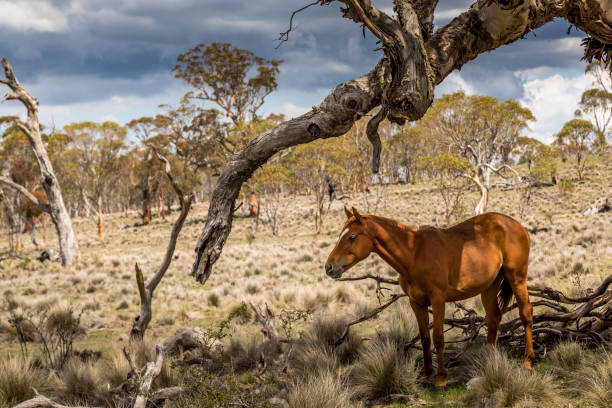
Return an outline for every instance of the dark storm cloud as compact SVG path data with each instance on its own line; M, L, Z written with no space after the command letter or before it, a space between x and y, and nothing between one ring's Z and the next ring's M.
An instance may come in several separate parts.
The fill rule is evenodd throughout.
M329 88L342 81L367 72L379 58L374 38L368 33L362 38L360 26L340 17L338 4L312 7L295 16L296 30L290 34L289 41L276 50L278 33L286 29L291 11L306 4L306 0L279 1L275 0L248 1L238 0L104 0L19 0L10 2L0 0L0 11L9 4L41 4L48 8L46 15L55 17L50 21L45 20L45 15L35 16L41 20L40 24L21 27L13 22L3 25L0 17L0 53L10 58L23 81L35 82L41 78L78 77L83 85L87 76L92 78L91 86L69 89L54 85L46 89L40 84L41 100L46 103L55 104L101 99L116 95L148 96L178 85L170 73L178 54L201 42L208 43L218 41L231 42L267 58L280 58L285 60L279 80L280 88L306 90ZM577 62L579 48L558 40L566 38L567 23L556 22L536 31L537 38L528 38L478 57L478 64L471 63L462 68L461 75L466 81L477 83L476 91L484 93L494 93L503 98L520 96L520 79L511 73L543 65L564 67ZM446 24L456 15L469 7L470 1L447 0L440 2L437 10L436 27ZM392 1L379 1L375 4L391 13ZM145 81L152 76L160 79L156 82ZM582 35L573 30L572 37Z

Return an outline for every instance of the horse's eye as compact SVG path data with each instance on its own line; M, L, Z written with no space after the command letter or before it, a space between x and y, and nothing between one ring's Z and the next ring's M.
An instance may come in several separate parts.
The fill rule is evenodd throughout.
M348 240L350 241L354 241L356 239L356 235L352 235L350 236L349 236Z

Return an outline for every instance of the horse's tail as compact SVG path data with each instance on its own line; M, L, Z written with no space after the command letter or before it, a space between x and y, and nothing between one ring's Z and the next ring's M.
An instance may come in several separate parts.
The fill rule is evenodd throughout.
M511 286L507 278L504 277L501 282L498 293L498 303L501 314L505 313L506 310L509 304L511 299L512 299L513 293ZM503 268L501 272L503 274Z

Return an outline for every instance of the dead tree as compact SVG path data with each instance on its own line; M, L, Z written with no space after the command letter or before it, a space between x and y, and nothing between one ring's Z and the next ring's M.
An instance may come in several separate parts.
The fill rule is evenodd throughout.
M181 205L181 212L173 227L167 249L161 265L149 282L145 286L143 274L136 262L135 268L137 285L140 297L141 310L139 315L135 317L130 334L130 339L143 339L146 330L152 318L152 299L155 289L159 284L170 265L174 254L178 237L182 229L185 220L190 210L194 197L192 193L187 196L183 193L172 175L169 161L164 157L157 153L159 160L165 163L165 172L173 188L177 195Z
M433 33L433 19L438 0L394 0L395 19L378 10L371 0L336 0L344 6L341 10L344 16L366 27L381 41L384 55L378 64L367 74L336 86L319 106L298 117L280 124L274 128L259 135L228 161L221 173L212 195L205 225L196 246L196 257L192 270L193 277L202 284L208 279L231 230L233 210L243 183L274 154L289 147L323 138L337 137L346 133L356 121L379 106L390 121L401 124L421 118L429 108L433 100L433 89L451 73L479 55L515 41L556 18L563 18L590 36L585 42L585 58L602 60L608 67L612 61L610 50L612 39L612 13L609 2L600 0L478 0L466 11ZM376 126L370 126L368 135L377 147ZM328 5L334 0L318 0L312 5ZM372 120L382 120L375 116Z
M8 60L3 57L0 62L4 70L5 79L0 79L0 83L9 87L13 91L5 95L3 100L18 100L27 108L27 120L25 124L18 121L17 125L29 140L32 150L37 160L41 175L40 181L47 196L48 204L44 203L31 193L23 186L14 182L6 177L0 177L0 182L18 191L26 198L49 214L58 234L60 255L64 266L70 266L79 255L78 243L72 225L71 219L65 206L61 191L60 186L41 138L40 125L38 119L38 102L19 83Z

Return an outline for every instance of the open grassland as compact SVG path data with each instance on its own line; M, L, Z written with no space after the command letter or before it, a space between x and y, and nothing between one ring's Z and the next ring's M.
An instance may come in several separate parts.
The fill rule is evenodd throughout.
M314 234L314 205L312 196L303 195L283 197L282 219L279 236L273 236L264 218L254 239L251 235L253 221L239 210L222 256L206 286L200 286L189 276L195 243L203 225L207 203L196 203L180 236L173 262L153 299L153 319L146 337L151 344L169 337L180 329L194 326L215 327L243 302L266 303L277 313L299 313L288 334L302 341L290 357L289 387L276 389L280 400L294 407L331 407L356 406L359 400L374 400L390 393L416 396L396 406L425 403L431 406L606 406L611 400L612 364L609 352L562 345L537 363L533 372L525 372L503 352L484 356L479 350L450 372L452 386L441 392L419 386L420 353L405 354L397 350L398 338L412 338L417 332L407 300L402 299L373 321L366 322L353 331L353 340L342 350L328 350L321 338L338 324L378 305L372 282L334 282L326 276L322 268L345 219L343 204L416 225L442 225L443 211L440 198L429 182L410 185L374 186L367 192L332 202L321 234ZM9 324L8 303L34 316L42 308L69 308L82 313L80 324L86 329L74 346L78 350L102 351L103 358L95 364L82 364L55 378L33 378L35 384L58 382L62 387L46 387L76 398L67 402L91 401L89 394L119 381L108 376L112 373L119 377L128 370L118 349L127 343L132 320L140 310L133 265L138 261L147 279L158 267L164 255L172 223L178 212L170 213L166 222L156 217L149 226L133 227L139 220L137 213L105 215L105 243L98 241L95 219L74 219L83 258L71 269L63 269L59 264L34 260L39 253L24 235L26 245L21 255L0 262L0 288L4 303L0 315L0 359L4 372L19 371L15 359L20 353L14 328ZM527 204L524 191L493 189L488 210L508 214L533 230L529 274L531 283L541 283L573 296L583 295L612 272L612 212L583 217L582 213L598 196L612 197L612 164L609 156L594 159L584 181L571 180L571 188L556 186L534 189ZM221 340L237 373L249 373L259 355L260 327L249 315L231 322L229 335ZM374 254L348 273L354 277L366 272L395 277L396 273ZM466 218L479 200L477 192L470 192L464 201ZM252 376L235 374L236 388L254 385ZM90 390L73 390L68 387L90 375ZM47 226L45 248L56 248L54 231ZM174 384L181 381L170 367L163 384ZM9 251L5 232L0 237L0 254ZM479 297L464 302L482 313ZM571 168L561 168L561 179L573 180ZM35 358L39 352L36 343L30 345L30 355ZM193 400L179 400L176 405L193 406ZM192 395L210 391L198 388ZM447 313L452 313L453 305L447 305Z

